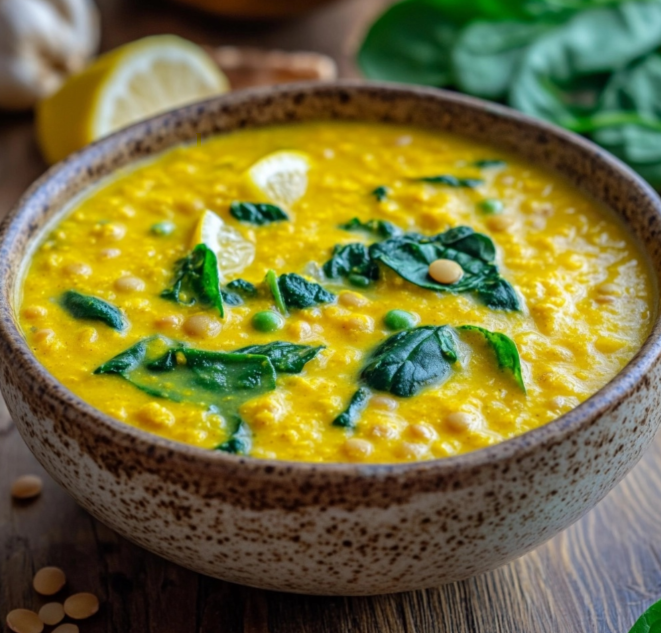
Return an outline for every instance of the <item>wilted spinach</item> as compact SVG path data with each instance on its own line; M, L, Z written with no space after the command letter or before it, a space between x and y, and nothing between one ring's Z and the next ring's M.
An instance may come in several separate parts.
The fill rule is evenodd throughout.
M307 280L299 275L292 273L287 273L278 278L277 284L283 300L287 308L303 309L320 304L333 302L335 298L334 294L328 291L318 284Z
M519 310L519 300L512 286L499 274L497 266L493 263L496 255L494 244L488 236L475 232L469 227L461 226L434 236L425 236L411 233L374 244L370 248L371 257L389 267L406 280L419 286L434 291L455 293L476 292L479 298L488 306L495 309L512 310ZM447 285L436 282L428 274L429 264L438 259L449 259L458 263L464 271L463 277L455 284Z
M217 258L215 253L204 244L198 244L187 256L179 260L175 265L174 280L172 286L161 292L161 297L184 305L191 306L197 304L210 305L218 309L220 316L224 318L224 310L223 297L220 284Z
M338 227L342 229L353 232L364 232L372 234L383 239L399 235L403 232L400 228L388 221L376 219L371 219L365 222L362 221L358 218L354 218Z
M449 186L455 188L468 188L473 189L483 184L482 179L466 178L459 178L452 175L435 175L433 176L429 176L417 178L418 181Z
M333 425L344 428L355 428L359 417L367 405L371 394L368 388L360 387L353 395L346 409L333 420Z
M96 297L85 295L73 290L68 290L61 297L60 302L63 308L72 316L77 319L93 320L101 322L115 330L122 331L128 327L128 323L122 312L115 306L103 300Z
M288 312L278 282L277 274L273 270L269 270L266 275L265 279L265 283L272 295L277 309L283 316L287 316Z
M379 186L371 192L378 202L381 202L387 198L389 191L387 187L383 186Z
M365 286L379 278L379 267L370 255L368 247L360 242L344 245L336 245L333 250L332 257L322 267L325 275L330 279L345 278L354 285Z
M271 362L277 372L284 373L296 374L301 372L306 364L317 356L320 351L324 349L324 345L315 347L280 341L275 341L267 344L248 346L235 351L235 353L254 354L266 356Z
M279 207L275 205L267 203L235 202L230 203L230 214L238 220L242 222L260 226L280 221L286 221L290 219L285 212Z

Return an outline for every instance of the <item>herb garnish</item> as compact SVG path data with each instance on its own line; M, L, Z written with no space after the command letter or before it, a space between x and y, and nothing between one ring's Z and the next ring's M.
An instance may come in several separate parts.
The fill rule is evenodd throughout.
M280 221L286 221L290 219L285 212L278 206L268 203L232 202L230 206L230 212L232 216L242 222L260 226Z
M63 308L72 316L77 319L95 320L103 323L115 330L122 331L128 327L128 323L122 312L115 306L97 297L85 295L74 290L70 290L63 293L60 301Z
M460 226L434 236L426 236L410 233L371 245L369 251L372 258L383 263L408 281L424 288L436 291L457 293L474 291L485 304L493 309L512 310L519 310L519 302L516 293L510 284L500 275L494 262L496 253L494 244L488 236L473 231L470 227ZM428 274L429 264L438 259L449 259L458 263L464 271L462 279L455 284L445 285L434 281Z
M184 305L191 306L199 303L203 305L210 305L218 309L220 316L224 318L223 296L221 292L217 258L215 253L204 244L198 244L187 256L176 262L173 286L162 291L161 297Z
M361 221L359 218L354 218L338 227L346 231L357 232L361 231L372 234L383 239L389 238L403 233L402 229L388 221L376 219L371 219L366 222Z
M483 184L482 179L468 178L459 178L452 175L435 175L433 176L429 176L417 178L416 180L428 183L445 185L456 188L468 188L473 189Z
M387 198L389 191L387 187L383 186L379 186L370 193L375 197L378 202L381 202Z

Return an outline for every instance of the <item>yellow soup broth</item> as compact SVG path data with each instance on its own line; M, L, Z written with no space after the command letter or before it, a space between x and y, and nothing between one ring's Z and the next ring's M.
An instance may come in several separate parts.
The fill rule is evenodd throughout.
M100 410L128 424L162 436L204 448L244 451L254 457L319 462L397 462L445 457L483 448L541 426L577 406L613 378L633 356L648 335L653 316L654 291L642 251L614 215L559 177L491 147L446 134L408 127L371 123L319 122L240 131L174 150L120 174L79 200L36 249L25 276L19 314L26 339L41 363L66 387ZM363 276L328 278L321 267L331 258L335 245L383 243L384 234L339 228L353 219L386 221L422 240L463 225L494 240L498 273L514 288L520 310L495 309L477 292L438 291L413 284L381 261L375 263L378 280ZM241 393L234 416L188 389L180 401L147 393L119 375L93 371L143 339L156 335L202 350L229 352L275 341L322 348L297 373L275 372L275 385ZM401 396L360 377L378 347L398 332L383 320L392 309L408 312L409 324L448 336L457 360L443 355L443 370L411 395ZM256 296L241 295L240 306L226 300L224 318L215 303L180 304L160 294L172 286L177 264L202 240L216 254L223 286L239 277L255 285ZM302 309L290 306L282 316L264 278L270 269L278 276L294 273L335 295L331 299ZM98 320L77 317L63 305L63 294L72 290L118 307L126 326L121 332ZM471 324L508 336L518 349L525 393L511 366L500 366L494 348L480 332L456 329ZM238 220L229 212L232 202L273 203L290 219L258 224ZM364 400L348 426L333 424L362 385ZM257 181L252 167L267 156L271 174L268 187ZM182 372L194 370L182 346L170 359ZM278 330L264 333L255 326L255 314L264 311ZM426 347L401 371L425 372ZM214 230L229 231L230 241L210 237L200 225L203 215ZM179 384L163 372L154 378L176 393ZM270 361L258 353L260 365L274 380ZM230 444L240 416L242 443Z

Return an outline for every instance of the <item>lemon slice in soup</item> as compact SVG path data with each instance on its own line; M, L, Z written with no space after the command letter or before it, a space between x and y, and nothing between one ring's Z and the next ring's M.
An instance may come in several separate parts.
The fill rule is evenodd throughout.
M257 195L265 197L271 202L289 207L301 198L307 190L308 180L307 174L310 167L310 162L307 154L301 152L284 150L271 153L259 160L249 168L247 175L251 186Z
M253 243L245 239L239 231L228 225L216 214L208 210L201 215L193 234L190 246L193 248L199 244L204 244L216 253L221 278L226 278L240 273L253 262L255 254L255 247Z

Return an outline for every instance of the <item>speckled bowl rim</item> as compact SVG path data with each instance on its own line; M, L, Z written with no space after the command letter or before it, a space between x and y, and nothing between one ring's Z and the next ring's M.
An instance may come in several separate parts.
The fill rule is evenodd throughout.
M60 175L91 160L100 158L118 142L129 141L147 132L156 137L161 122L193 119L201 106L208 104L236 105L252 99L267 96L277 99L291 94L343 89L387 92L392 99L398 94L431 98L487 113L526 126L533 132L542 132L590 153L629 181L631 187L650 199L657 215L661 218L661 200L650 186L626 165L604 150L582 137L504 106L443 90L392 83L341 80L321 83L308 82L238 91L186 106L128 127L85 148L50 169L27 190L0 225L0 337L12 354L10 361L17 371L26 371L23 380L34 380L33 391L48 403L65 410L67 405L73 407L66 415L95 434L102 433L115 443L153 456L159 452L174 464L178 458L187 464L196 463L208 471L216 469L225 473L240 470L243 477L254 475L258 478L280 472L290 475L318 472L331 476L375 478L398 475L407 479L417 475L454 476L525 455L531 451L562 442L569 435L620 403L631 394L661 356L661 318L658 313L648 338L633 358L612 380L576 408L549 423L497 444L460 455L416 462L373 464L303 462L238 456L193 446L154 435L113 418L95 409L59 383L35 358L16 323L12 303L14 287L8 287L8 273L11 269L12 236L19 232L19 218L29 210L30 201ZM659 270L653 282L658 285ZM136 161L131 161L123 167L127 168ZM167 151L175 145L158 151Z

